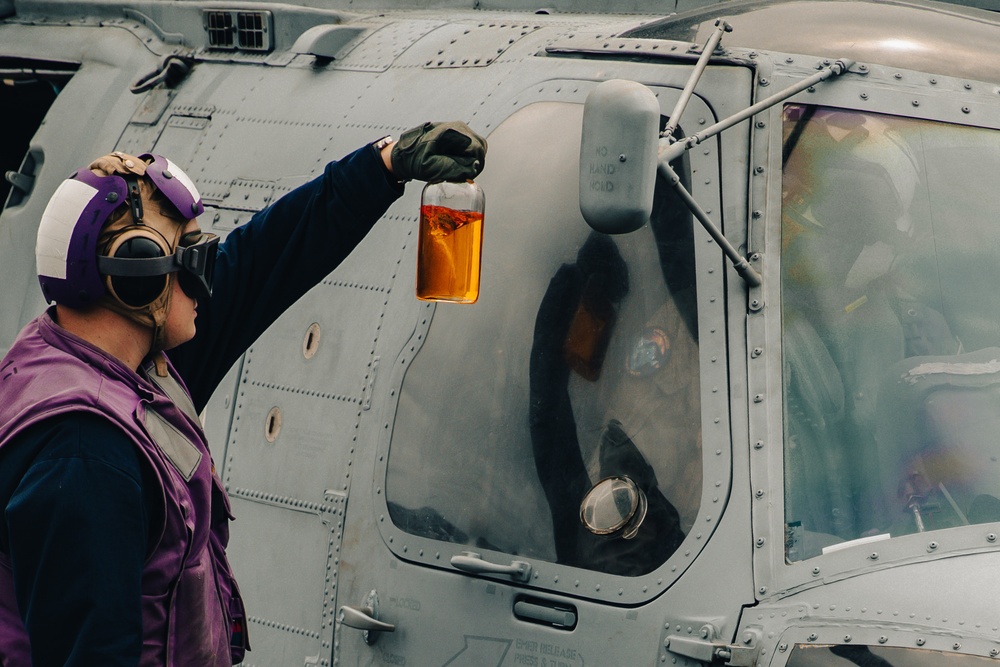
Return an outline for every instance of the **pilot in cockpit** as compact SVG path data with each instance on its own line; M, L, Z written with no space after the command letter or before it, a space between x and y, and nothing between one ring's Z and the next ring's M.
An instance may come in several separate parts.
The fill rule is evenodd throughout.
M914 120L790 104L785 110L785 141L782 207L782 328L785 390L785 504L789 561L817 555L822 547L866 536L910 533L968 523L989 514L990 501L969 489L968 465L984 447L968 426L959 428L960 405L992 397L989 362L999 355L984 350L970 354L960 333L972 318L954 308L957 283L942 218L949 207L936 198L922 143L936 130ZM980 378L979 398L960 380L966 372ZM982 414L996 414L983 404L981 416L968 423L982 425Z

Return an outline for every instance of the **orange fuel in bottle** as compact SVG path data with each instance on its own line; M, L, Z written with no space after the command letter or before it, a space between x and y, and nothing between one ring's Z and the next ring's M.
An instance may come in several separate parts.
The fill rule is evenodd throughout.
M480 188L472 180L464 183L433 183L425 187L420 212L417 267L416 296L422 300L473 303L478 299L479 291L484 213L484 197Z

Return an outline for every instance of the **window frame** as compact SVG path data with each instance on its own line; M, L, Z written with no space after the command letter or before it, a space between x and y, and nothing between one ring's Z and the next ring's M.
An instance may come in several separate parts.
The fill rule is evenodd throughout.
M675 553L651 573L633 577L606 574L547 561L430 539L404 532L392 523L384 491L400 391L407 369L428 335L437 305L427 303L415 331L399 356L393 361L390 381L391 404L386 407L378 452L373 491L378 528L387 547L396 557L410 562L458 573L450 564L451 557L470 550L481 554L484 560L505 565L516 559L529 562L532 570L528 586L545 591L623 605L641 604L655 598L677 581L700 554L718 526L730 498L733 463L728 351L730 347L725 277L729 270L722 253L699 224L694 224L698 299L703 478L700 508L693 528ZM715 137L689 153L692 176L691 191L701 205L710 211L731 211L722 207L720 150L747 150L745 136L732 135L722 141ZM555 81L528 92L515 109L524 109L537 102L567 102L580 105L597 81ZM715 114L702 95L732 93L730 76L724 76L719 84L706 86L704 80L681 121L693 126L714 122ZM681 88L649 85L660 100L661 114L669 114ZM487 247L484 251L483 290L489 289ZM749 76L745 68L728 67L734 74L748 84ZM507 576L482 575L503 584L518 584ZM738 214L729 224L738 228L744 223ZM487 203L487 244L490 233L490 211ZM487 200L503 195L487 189ZM736 196L733 209L740 213L740 198ZM734 183L735 188L745 188L745 182Z
M750 402L751 482L753 489L754 574L758 601L788 591L818 586L832 578L889 567L908 559L934 559L964 551L997 549L998 531L988 523L901 536L869 545L859 540L843 549L802 561L786 563L784 551L784 422L780 291L781 287L780 243L781 239L782 111L785 104L814 105L868 113L882 114L1000 131L1000 111L995 103L996 86L953 78L879 66L856 64L849 74L796 95L755 117L753 144L754 164L766 165L761 182L751 182L751 208L764 224L751 225L752 247L768 247L764 263L764 299L766 306L761 316L748 319L748 348L764 351L757 357L751 356L748 366L750 393L762 399ZM767 79L772 90L780 90L804 78L812 71L795 62L795 57L770 52L757 56L759 80ZM767 496L770 502L757 502Z

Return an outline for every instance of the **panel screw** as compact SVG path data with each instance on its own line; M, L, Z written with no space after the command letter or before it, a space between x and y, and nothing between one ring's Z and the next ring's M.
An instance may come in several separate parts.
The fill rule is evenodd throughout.
M850 635L845 635L844 638L844 642L847 643L852 641L852 636Z
M992 543L996 541L998 536L994 533L989 533L987 536L987 541Z
M1000 649L995 648L990 650L990 653L991 657L995 657L1000 654Z
M879 555L877 552L874 552L870 554L869 558L874 561L879 559Z
M759 84L761 87L765 87L769 85L769 80L765 78L761 78Z
M966 114L972 113L970 107L966 106L963 106L962 108L962 112Z
M765 495L765 492L762 490L760 489L756 491L756 494L755 494L758 499L761 498Z
M752 217L755 219L758 219L762 217L762 211L758 210L754 210L752 213Z
M884 644L888 642L888 637L883 635L879 637L878 641L880 644Z
M760 537L756 539L756 544L757 548L759 548L763 547L766 541L764 537Z
M779 652L786 652L788 648L788 644L786 643L781 643L778 648Z
M921 638L918 638L916 641L916 645L919 646L924 646L926 642L925 643L925 639Z
M816 633L811 633L807 638L807 640L811 642L815 641L818 637Z
M624 163L627 159L625 154L620 154L618 160L619 158L619 161Z
M955 642L953 645L953 649L955 650L959 650L961 649L961 645L959 642Z
M868 94L863 92L863 93L860 94L860 98L863 100L867 100L868 98Z
M818 576L820 573L820 568L818 567L814 567L812 570L813 577L814 576Z
M920 103L918 100L913 100L912 105L912 106L917 107L919 107Z
M766 125L764 121L760 120L758 120L755 125L758 129L762 129L766 127Z
M762 394L756 394L753 399L754 403L759 403L763 402L764 398Z
M752 358L756 358L762 355L763 351L761 347L756 347L752 350L751 354Z
M927 550L930 552L936 550L939 546L937 542L933 541L928 544Z
M754 448L758 450L763 449L764 445L763 441L758 441L754 443Z

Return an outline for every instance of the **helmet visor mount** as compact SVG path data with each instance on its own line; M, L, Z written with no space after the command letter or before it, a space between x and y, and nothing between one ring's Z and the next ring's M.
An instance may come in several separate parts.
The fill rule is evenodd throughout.
M214 234L195 231L182 236L173 254L161 257L145 258L130 258L99 256L97 263L99 271L104 275L120 277L152 277L178 272L178 280L183 291L191 298L206 300L211 297L214 267L220 238Z

